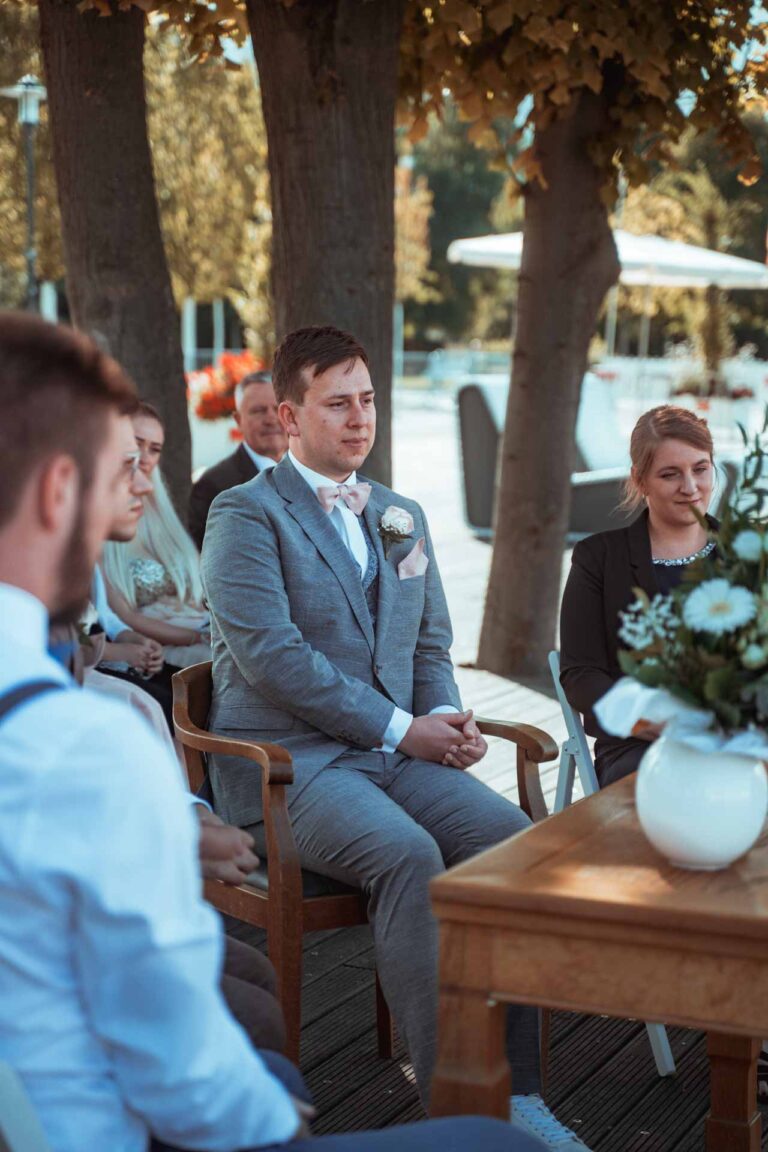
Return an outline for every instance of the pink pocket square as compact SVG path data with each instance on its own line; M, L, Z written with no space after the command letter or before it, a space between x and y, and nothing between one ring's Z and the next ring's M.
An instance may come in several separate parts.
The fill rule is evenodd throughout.
M406 557L400 561L397 567L399 579L402 580L424 575L428 567L429 559L424 553L425 542L424 538L420 538Z

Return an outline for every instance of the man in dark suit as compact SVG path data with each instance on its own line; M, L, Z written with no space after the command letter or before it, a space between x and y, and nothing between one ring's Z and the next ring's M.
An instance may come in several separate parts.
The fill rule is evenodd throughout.
M238 384L235 391L235 420L243 435L243 443L230 455L206 471L193 486L189 506L189 530L198 548L202 548L209 508L215 497L220 493L250 480L260 472L270 469L281 459L288 447L287 436L277 416L277 405L270 372L255 372L244 377Z

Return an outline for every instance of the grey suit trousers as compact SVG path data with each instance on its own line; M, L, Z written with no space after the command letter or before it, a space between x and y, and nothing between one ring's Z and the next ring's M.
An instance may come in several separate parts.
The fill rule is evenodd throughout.
M384 993L412 1061L422 1099L427 1102L436 1051L438 967L438 929L431 910L428 887L432 877L519 832L531 823L520 809L465 772L395 753L347 751L313 778L290 802L291 821L304 867L363 889L368 895L377 966ZM509 1007L507 1044L515 1092L539 1091L538 1010L520 1006ZM261 852L265 850L263 823L249 827Z

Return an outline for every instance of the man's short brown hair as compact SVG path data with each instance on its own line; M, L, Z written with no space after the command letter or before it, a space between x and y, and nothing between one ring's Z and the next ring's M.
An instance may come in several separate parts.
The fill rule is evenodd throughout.
M367 367L369 363L367 353L360 343L351 334L333 326L312 326L294 330L283 339L275 354L272 376L276 397L279 403L287 400L301 405L309 382L303 371L311 368L311 378L315 378L336 365L348 363L350 371L355 360L360 359Z
M97 347L96 343L82 333L46 322L36 315L0 310L0 527L5 526L15 513L24 488L35 469L47 459L63 453L72 457L79 468L82 490L87 492L104 438L109 412L127 413L135 402L135 386L117 363Z

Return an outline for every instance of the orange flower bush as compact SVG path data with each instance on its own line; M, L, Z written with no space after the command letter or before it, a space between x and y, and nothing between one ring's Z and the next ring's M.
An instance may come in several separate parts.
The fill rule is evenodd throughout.
M208 365L201 369L188 373L186 377L189 400L197 417L204 420L216 420L231 416L235 410L235 388L239 381L245 376L253 372L263 370L265 364L249 350L238 352L226 352L220 356L216 365Z

